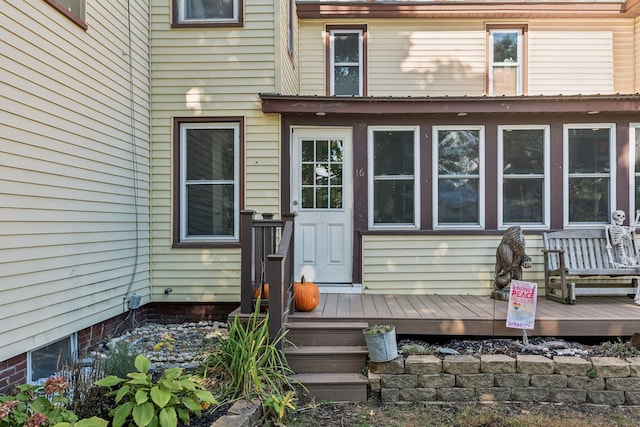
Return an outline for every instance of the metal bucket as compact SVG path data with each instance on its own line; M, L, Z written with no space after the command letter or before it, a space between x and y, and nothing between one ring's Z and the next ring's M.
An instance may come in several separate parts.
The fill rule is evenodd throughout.
M373 334L364 333L365 342L369 352L369 357L372 362L388 362L398 357L397 343L396 339L395 326L392 330L385 332Z

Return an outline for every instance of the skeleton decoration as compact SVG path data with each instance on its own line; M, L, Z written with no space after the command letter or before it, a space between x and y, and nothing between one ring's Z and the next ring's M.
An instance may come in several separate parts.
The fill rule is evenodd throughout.
M531 258L525 252L525 242L524 235L520 226L511 226L506 231L496 251L496 258L494 287L497 289L502 289L508 286L512 279L518 280L522 280L522 268L531 268L532 262Z
M611 216L611 225L606 225L607 251L610 264L615 268L619 268L639 265L637 244L635 236L635 227L639 220L640 210L637 213L634 224L627 226L623 225L626 218L625 212L621 210L614 210Z

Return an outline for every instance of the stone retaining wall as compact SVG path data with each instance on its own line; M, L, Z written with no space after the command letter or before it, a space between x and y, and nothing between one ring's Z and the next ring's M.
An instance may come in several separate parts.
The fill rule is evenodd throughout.
M369 362L369 381L372 392L379 394L382 403L423 402L451 402L528 401L570 403L588 403L610 405L640 405L640 356L624 360L611 357L594 357L591 361L572 356L557 356L552 359L535 355L518 355L516 359L505 355L484 355L479 358L471 355L447 356L443 359L430 355L412 355L405 358L401 356L389 362Z

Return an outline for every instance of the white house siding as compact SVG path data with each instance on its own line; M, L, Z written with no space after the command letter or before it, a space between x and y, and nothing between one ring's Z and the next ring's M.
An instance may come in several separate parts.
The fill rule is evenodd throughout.
M371 96L477 96L485 94L486 68L486 24L528 24L527 82L529 94L571 94L634 93L634 62L629 60L635 52L633 19L574 20L562 19L538 19L513 21L495 20L407 20L345 20L335 21L305 20L300 23L300 45L301 95L325 95L325 61L324 26L334 24L367 25L367 94Z
M244 2L244 27L192 28L171 28L170 2L165 0L151 0L151 55L153 66L151 73L152 137L152 210L151 219L153 300L159 302L239 302L240 248L216 248L204 249L172 248L172 200L173 161L172 121L174 117L243 117L245 121L244 174L244 207L261 213L271 212L279 216L280 196L280 137L279 116L262 114L259 93L275 92L277 83L275 77L277 64L281 59L274 46L282 46L281 34L274 31L275 3L265 0ZM163 292L166 287L171 287L174 291L168 296Z
M561 94L565 95L603 93L609 94L613 92L613 38L610 31L530 31L529 38L529 94L536 95L550 95Z
M425 294L489 295L493 286L496 249L502 239L502 235L461 236L439 235L405 235L401 236L367 235L362 236L363 254L363 273L362 288L364 293ZM533 260L532 268L524 270L523 280L537 282L541 285L539 292L543 293L544 274L543 261L541 254L542 243L540 235L526 236L526 252Z
M149 199L148 10L143 2L132 2L129 17L125 0L87 2L86 32L41 0L12 0L3 2L0 12L0 362L127 311L123 303L133 291L149 301ZM129 36L129 18L132 32Z

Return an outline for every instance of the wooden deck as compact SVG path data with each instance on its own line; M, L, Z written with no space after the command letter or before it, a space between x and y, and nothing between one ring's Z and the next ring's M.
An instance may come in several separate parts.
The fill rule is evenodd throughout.
M288 318L293 322L315 321L330 322L344 321L365 322L372 324L394 324L398 335L481 336L487 337L500 336L522 336L522 330L505 328L508 302L494 300L487 296L394 295L347 294L322 294L319 306L313 312L296 312ZM575 305L566 305L539 297L537 303L535 330L527 330L527 336L570 337L627 337L640 330L640 307L631 298L626 297L583 297L578 299Z

